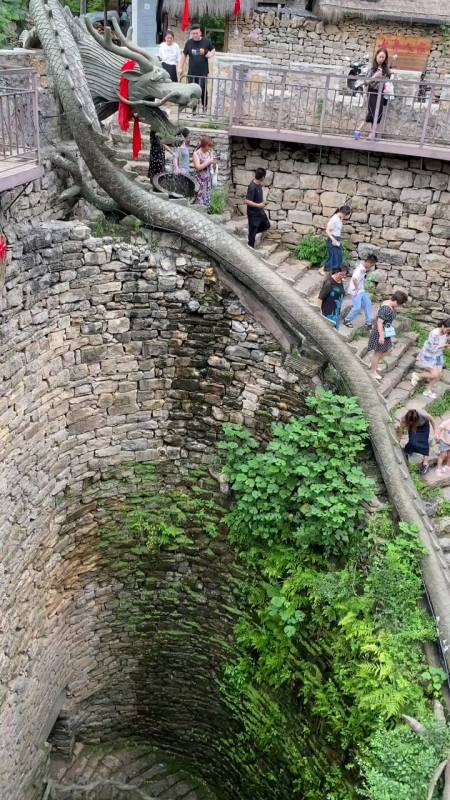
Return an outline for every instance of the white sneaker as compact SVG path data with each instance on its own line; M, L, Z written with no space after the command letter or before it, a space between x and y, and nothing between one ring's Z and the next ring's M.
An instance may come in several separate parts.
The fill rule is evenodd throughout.
M425 390L423 393L423 395L427 397L432 399L436 399L437 398L437 394L431 390Z
M411 375L411 385L413 388L416 387L419 381L419 377L418 373L413 371Z

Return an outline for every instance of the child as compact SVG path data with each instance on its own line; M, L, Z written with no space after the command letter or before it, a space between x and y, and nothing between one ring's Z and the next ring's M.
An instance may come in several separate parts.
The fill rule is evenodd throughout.
M417 362L419 368L421 368L421 372L413 372L411 376L411 385L415 388L421 379L428 383L428 389L422 393L426 396L435 399L437 395L434 391L434 386L438 381L444 366L444 350L450 346L448 342L448 336L450 333L450 319L445 319L438 328L433 329L429 334L427 339L419 354Z
M190 171L190 154L189 150L190 138L190 131L186 128L184 128L180 131L183 138L182 144L178 147L175 150L173 162L174 174L178 175L179 174L189 177Z
M374 254L370 254L357 265L354 271L348 287L348 292L351 296L352 300L352 307L344 321L345 326L353 328L353 321L359 314L362 310L364 313L366 327L372 327L372 304L369 296L365 289L365 282L366 274L375 268L377 261L377 256Z
M255 170L254 178L248 187L245 202L247 206L248 226L248 245L254 249L256 236L259 232L261 235L261 242L265 232L270 228L270 223L267 215L264 209L265 205L263 194L263 188L266 171L264 168L260 167Z
M438 428L437 435L437 442L439 451L437 463L437 474L441 475L450 469L450 418L442 420Z
M343 281L347 277L348 271L347 267L341 266L332 272L330 276L325 279L319 294L319 299L321 302L321 309L322 315L332 323L338 331L340 324L340 317L342 304L345 292Z

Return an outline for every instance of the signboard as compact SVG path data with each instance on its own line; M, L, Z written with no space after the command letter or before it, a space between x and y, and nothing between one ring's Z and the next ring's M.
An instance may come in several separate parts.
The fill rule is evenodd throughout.
M156 45L157 26L156 25L156 10L157 0L132 0L132 40L134 44L146 49Z
M425 37L394 35L389 35L381 33L377 37L375 45L375 52L380 48L386 48L389 54L390 60L395 53L398 57L395 63L395 69L406 70L421 72L425 71L427 64L432 42L431 38Z

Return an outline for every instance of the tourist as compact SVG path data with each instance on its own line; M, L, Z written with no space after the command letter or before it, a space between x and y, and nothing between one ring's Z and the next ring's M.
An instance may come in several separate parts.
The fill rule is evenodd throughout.
M329 275L325 280L319 293L319 299L321 302L321 311L323 316L332 323L337 330L339 329L342 303L345 294L344 281L348 274L348 268L345 266L340 266Z
M422 460L420 470L421 475L425 475L428 471L429 467L430 431L431 426L437 439L439 435L439 431L433 418L424 411L418 411L414 409L409 409L403 418L400 425L400 434L407 432L408 436L408 441L404 449L407 460L409 456L415 453L422 456Z
M218 163L214 155L213 148L213 144L210 138L206 136L202 136L198 148L194 151L193 158L193 163L196 174L195 179L197 194L197 203L204 206L209 207L211 199L213 167Z
M364 313L366 327L372 327L372 303L370 298L365 289L365 280L367 273L374 269L377 263L377 256L374 254L369 254L358 264L353 273L349 284L348 291L352 299L352 307L343 323L349 328L353 328L353 321L359 314L362 310Z
M418 356L417 364L421 372L412 372L411 379L411 383L414 388L422 380L428 383L428 389L422 393L427 397L436 398L434 387L441 375L444 365L444 350L449 347L448 336L450 333L450 319L445 319L439 327L433 329L429 334Z
M370 371L373 377L381 382L382 376L379 371L379 366L380 362L384 357L393 347L393 339L395 336L395 329L393 325L396 310L407 302L407 295L401 291L395 291L392 295L390 299L382 303L380 307L369 337L368 350L374 352L371 362Z
M447 472L450 468L450 418L443 419L438 427L437 439L438 449L439 450L437 462L437 474L441 475Z
M381 121L384 109L387 103L387 96L381 96L376 122L375 117L377 108L380 84L383 84L383 92L385 82L389 80L391 76L391 72L389 68L389 57L388 52L385 48L381 48L376 51L373 62L366 75L364 82L367 86L368 107L365 122L359 129L355 130L354 135L356 139L361 138L365 123L378 125Z
M177 83L177 67L181 58L181 52L178 44L174 40L174 35L171 30L167 30L164 40L159 46L159 58L162 62L162 66L169 74L172 81Z
M263 188L266 172L265 168L259 167L254 171L254 178L248 186L245 202L247 207L248 227L248 243L250 247L255 248L255 243L256 235L261 233L261 241L266 231L270 229L270 222L264 208L266 204L263 195Z
M189 177L190 173L190 152L189 148L190 140L190 130L184 127L181 132L183 139L181 144L175 148L173 162L174 174L178 175L180 174Z
M320 274L325 275L327 271L331 272L342 266L343 259L342 244L342 230L344 220L348 220L351 215L351 207L346 205L339 208L333 215L327 223L326 230L327 260L323 268L319 270Z
M215 54L215 50L212 43L209 39L203 38L201 26L194 22L191 27L191 38L187 40L183 50L183 54L179 63L178 72L179 81L183 77L186 60L189 57L188 77L188 81L196 83L200 85L203 110L206 110L208 100L207 91L207 79L209 71L209 61Z

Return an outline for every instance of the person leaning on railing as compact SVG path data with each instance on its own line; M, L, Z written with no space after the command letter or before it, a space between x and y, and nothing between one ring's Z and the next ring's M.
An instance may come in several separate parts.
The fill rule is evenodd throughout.
M360 139L364 129L365 124L378 125L381 121L384 109L387 103L387 97L381 96L377 114L377 109L380 85L381 83L383 94L384 84L391 78L391 71L389 67L389 56L388 51L384 48L379 48L375 54L373 62L367 72L363 83L367 86L367 111L365 120L359 129L354 130L354 138ZM377 118L375 122L375 115Z

